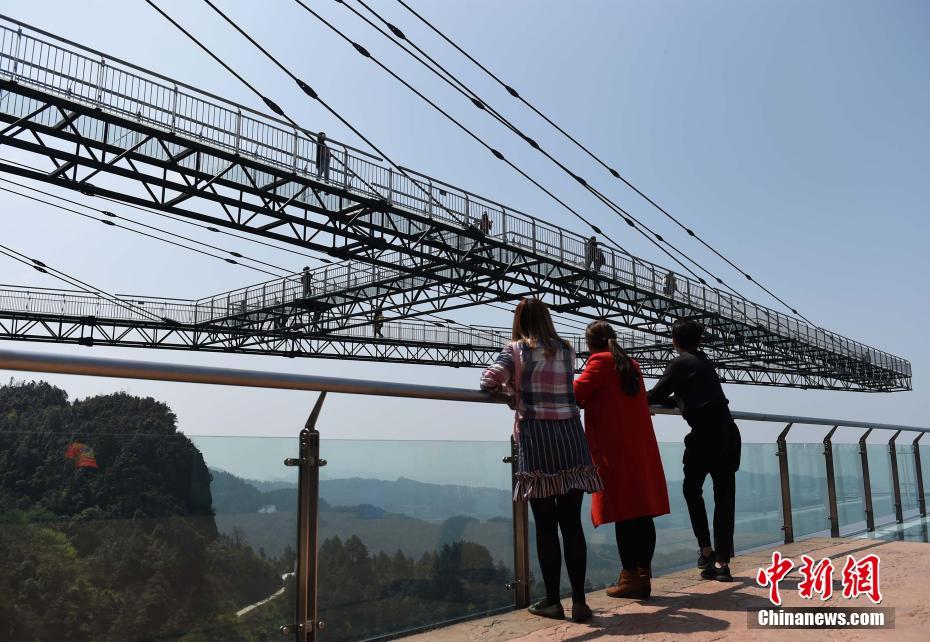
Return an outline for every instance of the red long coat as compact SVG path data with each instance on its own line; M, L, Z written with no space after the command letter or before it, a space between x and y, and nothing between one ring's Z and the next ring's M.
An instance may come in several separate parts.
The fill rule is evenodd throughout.
M594 493L592 499L592 520L595 526L642 516L658 516L670 513L666 481L649 409L645 388L642 382L637 397L628 396L621 388L610 351L591 354L584 370L574 383L574 391L577 402L584 410L585 431L593 461L598 467L605 486L602 492Z

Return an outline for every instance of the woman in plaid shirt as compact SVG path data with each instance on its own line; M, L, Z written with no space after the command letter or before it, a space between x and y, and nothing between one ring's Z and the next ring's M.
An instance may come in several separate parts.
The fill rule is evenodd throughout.
M502 392L512 395L515 412L514 437L518 447L518 470L515 481L514 501L529 500L536 526L537 551L547 597L531 606L530 613L562 620L565 614L560 601L561 556L559 534L561 529L566 567L572 589L572 619L580 622L591 618L591 611L585 600L586 547L581 520L581 507L584 492L602 491L603 485L590 456L573 390L575 353L570 344L559 337L554 328L547 306L535 298L521 300L515 311L511 344L505 346L493 364L482 373L481 389L491 392Z

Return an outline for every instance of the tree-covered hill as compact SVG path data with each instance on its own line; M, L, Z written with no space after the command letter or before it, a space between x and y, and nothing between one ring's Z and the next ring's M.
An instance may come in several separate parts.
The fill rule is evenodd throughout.
M65 392L43 382L0 386L0 596L0 640L132 640L156 637L175 637L189 631L219 626L230 629L229 614L280 589L282 569L277 561L262 558L244 543L218 533L211 505L210 476L202 456L187 437L177 432L176 418L169 408L156 400L117 393L70 403ZM234 640L238 622L225 637Z
M177 428L176 416L160 401L119 393L70 402L65 392L44 382L0 386L0 640L133 641L137 640L244 641L281 639L277 627L293 620L293 576L281 581L293 568L295 489L287 487L258 487L226 472L208 469L200 452ZM511 599L503 586L512 574L502 563L510 536L508 524L457 517L429 522L384 510L384 505L422 505L455 497L458 491L398 479L397 489L367 479L333 484L348 506L320 501L320 606L327 623L326 639L336 642L386 634L500 607ZM485 498L464 497L471 507L488 504ZM485 539L482 528L494 531L488 546L474 541Z

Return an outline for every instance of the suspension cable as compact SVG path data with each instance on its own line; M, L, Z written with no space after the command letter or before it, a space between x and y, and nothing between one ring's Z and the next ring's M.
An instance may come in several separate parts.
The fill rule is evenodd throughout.
M684 224L637 187L578 140L557 124L505 82L404 1L396 0L400 4L430 29L459 52L507 91L514 98L521 102L610 173L615 178L621 181L679 227L748 280L753 283L793 313L809 323L814 324L797 310L708 243L691 228Z
M519 129L508 119L501 114L484 99L411 40L398 28L387 20L362 0L358 0L359 4L387 26L391 33L387 32L346 2L339 2L347 9L463 96L478 109L486 113L543 155L571 178L580 184L605 205L637 231L655 244L652 239L664 244L677 254L706 274L720 285L741 298L745 297L700 263L692 258L608 197L595 188L551 154L532 138ZM704 279L695 275L701 284L708 284ZM408 43L417 53L407 48ZM300 1L296 0L300 5L304 6Z
M452 116L445 110L373 56L365 47L351 39L329 21L308 6L301 0L294 0L297 4L353 47L362 56L369 59L385 72L399 82L438 112L476 142L489 151L499 160L503 162L598 234L604 236L609 243L625 254L630 253L573 208L538 181L530 176L511 161ZM703 279L647 234L637 228L628 218L627 222L694 278L704 283ZM203 0L228 22L241 32L241 28L220 10L209 0ZM578 181L584 186L583 179ZM581 178L571 174L577 180Z
M163 323L176 324L176 321L167 317L160 317L128 301L119 298L53 267L42 261L17 251L5 245L0 244L0 252L10 258L32 268L41 273L46 274L88 293L101 297L118 306L138 313Z
M274 277L278 277L293 273L293 271L256 259L251 258L231 250L225 250L216 246L153 226L145 224L107 210L100 209L87 205L6 179L0 178L0 181L13 184L25 189L34 191L98 212L106 218L100 218L60 204L8 188L0 186L0 191L12 194L67 212L114 227L156 240L196 253L220 260L230 264L237 265ZM285 274L278 274L243 262L226 256L219 255L164 238L114 222L112 219L119 220L152 230L215 250L223 252L239 259L244 259L269 266Z

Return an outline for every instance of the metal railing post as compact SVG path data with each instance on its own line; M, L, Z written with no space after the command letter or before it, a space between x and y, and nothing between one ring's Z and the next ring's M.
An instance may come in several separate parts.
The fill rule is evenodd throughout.
M387 199L389 204L393 203L393 168L389 167L387 171L388 171L388 184L387 186L388 190L388 194Z
M14 58L14 62L12 71L14 76L19 75L19 67L21 56L20 47L22 40L22 29L21 27L17 29L16 36L16 42L14 46L13 54Z
M433 218L433 214L434 204L433 206L434 198L434 191L432 181L429 179L427 183L428 187L427 211L429 218Z
M525 500L513 501L512 507L513 517L514 554L514 580L507 585L508 590L513 590L515 608L520 609L528 607L530 602L529 569L529 547L528 506ZM512 492L516 484L516 474L518 470L518 450L515 440L511 437L511 455L503 458L503 462L511 464L512 478Z
M296 175L298 167L299 134L295 128L294 132L292 150L292 170Z
M173 85L172 106L172 110L170 131L173 133L176 132L177 128L178 102L178 89L177 85Z
M241 111L237 111L236 120L236 128L234 146L234 154L240 154L241 140L241 127L242 115Z
M859 439L859 450L861 461L862 470L864 510L866 519L867 531L875 531L875 521L873 508L867 447L866 440L873 429L869 428Z
M921 517L926 517L927 515L922 473L922 468L919 447L919 442L924 433L920 433L912 442L914 451L915 471L919 512Z
M831 537L839 537L840 533L836 492L834 464L832 446L832 437L839 426L834 426L823 440L825 460L828 497L828 503L830 526Z
M900 487L898 466L896 452L896 440L902 431L898 429L888 442L892 481L892 485L895 515L897 523L903 523L903 508Z
M789 479L788 458L786 436L794 423L789 423L778 436L776 441L777 447L777 455L779 459L779 466L783 519L784 542L787 544L794 542L793 533L793 521Z
M326 465L325 460L320 459L320 441L316 423L326 395L325 390L319 396L304 427L299 436L299 457L285 459L285 466L298 466L297 562L296 575L296 622L281 627L281 632L286 635L293 635L296 642L318 642L318 632L324 628L324 622L318 618L318 527L319 487L319 468Z
M100 58L96 83L96 94L95 98L98 108L102 103L103 87L105 74L106 62L105 58Z

